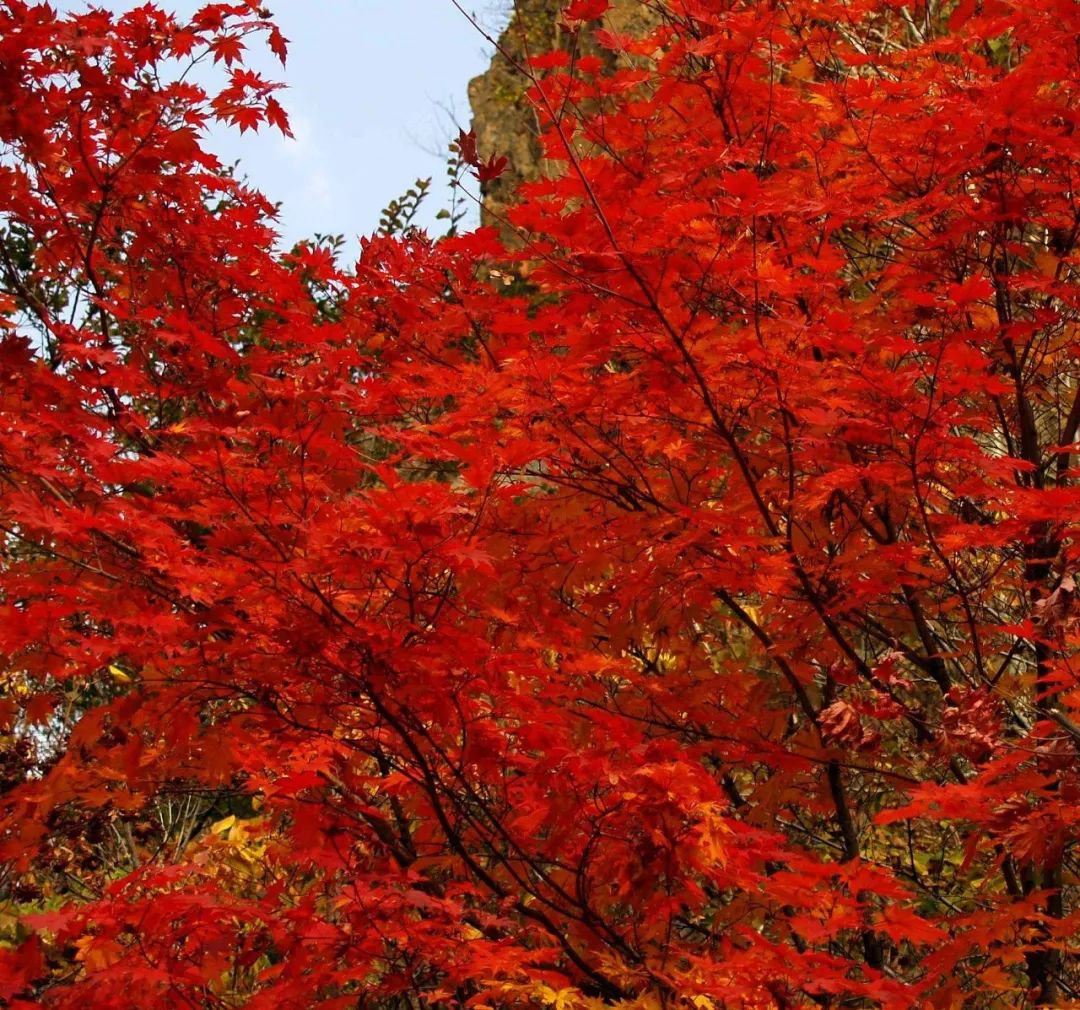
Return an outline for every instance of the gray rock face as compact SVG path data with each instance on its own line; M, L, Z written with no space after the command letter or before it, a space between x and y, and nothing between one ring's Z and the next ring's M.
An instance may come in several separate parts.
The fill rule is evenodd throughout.
M540 119L525 94L529 84L515 65L522 66L529 57L558 48L570 49L575 38L561 26L561 14L568 0L514 0L511 17L499 40L499 47L488 70L469 83L468 92L479 154L485 159L494 154L508 157L509 166L505 174L483 186L482 223L499 226L502 212L520 181L538 178L545 171L538 138ZM603 27L616 32L640 33L657 20L651 5L634 0L615 0L605 17ZM578 43L580 53L593 53L614 64L612 55L596 45L589 31L585 28Z

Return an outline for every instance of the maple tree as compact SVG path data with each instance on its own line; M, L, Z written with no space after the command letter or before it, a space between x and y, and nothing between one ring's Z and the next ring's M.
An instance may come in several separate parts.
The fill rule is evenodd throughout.
M325 242L277 250L273 208L202 148L208 123L289 128L273 84L243 67L244 47L262 35L283 59L286 42L254 3L208 4L185 23L148 5L119 16L0 2L0 513L1 1001L15 1007L470 1007L993 1008L1080 1004L1077 891L1080 693L1075 672L1080 360L1076 181L1079 6L1069 0L897 4L891 0L668 0L647 39L602 31L605 2L573 0L564 23L621 54L615 72L570 47L522 65L545 130L545 156L564 169L525 187L508 217L512 252L487 229L434 242L416 231L368 239L351 267ZM462 136L460 154L486 179L501 167ZM193 83L192 62L217 64L220 90Z

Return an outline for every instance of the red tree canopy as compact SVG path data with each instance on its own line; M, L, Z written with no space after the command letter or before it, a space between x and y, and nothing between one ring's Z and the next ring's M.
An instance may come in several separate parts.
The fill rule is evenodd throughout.
M1074 1L667 0L648 39L596 31L606 3L570 3L565 29L618 52L617 72L571 49L518 68L530 78L553 174L525 188L509 218L515 252L486 231L438 242L419 234L368 240L351 268L323 242L277 251L273 208L202 149L207 124L288 126L271 84L241 66L244 46L260 35L283 57L284 41L254 3L208 4L186 23L147 5L117 17L4 0L0 4L0 723L0 1000L15 1008L488 1008L758 1010L804 1007L950 1010L1080 1005L1078 877L1080 693L1075 657L1080 398L1077 169L1080 8ZM184 73L193 59L220 64L222 89L210 93Z

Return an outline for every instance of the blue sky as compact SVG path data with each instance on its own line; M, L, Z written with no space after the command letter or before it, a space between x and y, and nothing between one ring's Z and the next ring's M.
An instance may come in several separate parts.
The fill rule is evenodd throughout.
M247 178L273 200L283 202L281 224L285 243L318 232L344 235L354 250L356 237L375 229L380 210L418 177L433 177L433 189L422 224L432 224L435 212L444 204L445 147L453 132L453 117L466 126L470 117L466 96L467 81L487 67L489 48L479 33L449 0L267 0L275 20L290 41L288 62L284 72L263 46L251 48L249 66L290 86L278 95L289 113L296 139L288 140L268 129L259 135L215 131L208 146L228 163L238 159ZM498 27L510 0L468 0L462 5L488 27ZM164 8L185 16L202 5L188 0L155 0ZM97 0L93 5L118 11L138 5L124 0ZM70 0L64 6L72 10L92 4Z

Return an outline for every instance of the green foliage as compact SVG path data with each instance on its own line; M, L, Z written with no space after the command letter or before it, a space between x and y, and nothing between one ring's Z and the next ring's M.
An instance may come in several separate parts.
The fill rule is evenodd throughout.
M400 196L394 199L381 211L378 231L379 235L386 237L408 235L415 227L414 221L423 202L430 192L431 178L419 179Z
M442 209L436 214L436 219L448 221L446 237L455 237L459 232L459 228L467 213L461 187L464 174L468 167L459 142L456 138L449 144L446 173L451 196L450 206Z

